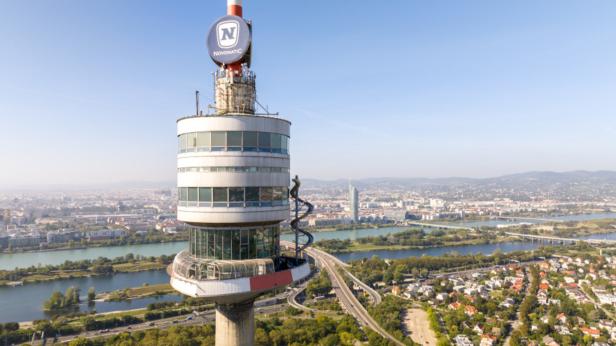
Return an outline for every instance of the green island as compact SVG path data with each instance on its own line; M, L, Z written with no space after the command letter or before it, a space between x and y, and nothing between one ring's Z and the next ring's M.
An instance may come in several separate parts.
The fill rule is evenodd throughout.
M418 227L413 227L401 232L381 236L367 237L363 237L352 241L348 239L343 240L333 239L316 241L315 246L319 247L326 251L334 253L363 251L382 250L419 249L425 248L450 246L457 245L473 245L499 242L512 241L516 239L501 232L495 232L463 229L449 230L445 230L435 229L428 231Z
M167 282L162 284L158 284L152 285L144 284L143 286L139 287L120 289L109 292L100 293L96 295L96 300L113 301L120 301L143 298L153 296L159 296L169 294L173 294L178 293Z
M13 270L0 270L0 285L7 285L14 282L27 283L92 276L105 275L109 275L115 273L144 271L149 270L163 270L173 261L174 255L167 256L163 255L156 257L146 257L130 253L126 255L112 259L102 257L93 260L67 261L59 265L33 266L26 268L17 268Z

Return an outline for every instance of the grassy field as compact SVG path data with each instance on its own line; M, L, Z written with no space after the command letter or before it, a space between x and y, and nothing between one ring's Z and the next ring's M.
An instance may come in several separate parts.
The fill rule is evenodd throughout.
M123 300L141 298L152 296L174 293L176 291L167 283L163 283L165 284L148 285L140 287L130 288L120 290L116 290L111 292L106 292L98 294L96 298L104 300Z
M134 263L126 263L114 265L113 266L115 272L134 272L152 270L158 270L165 269L167 265L161 263L148 261L138 261Z
M419 249L435 247L440 247L464 245L476 245L486 243L481 239L468 239L470 240L450 241L445 241L441 244L430 246L417 246L411 245L407 246L403 245L379 245L368 243L353 242L349 247L339 252L360 252L365 251L388 250L398 250ZM494 243L512 241L517 240L512 237L496 236L489 242Z

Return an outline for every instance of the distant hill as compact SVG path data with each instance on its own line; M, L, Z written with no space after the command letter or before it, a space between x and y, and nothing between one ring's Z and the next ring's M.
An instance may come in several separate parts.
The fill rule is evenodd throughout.
M616 184L616 171L578 171L562 172L540 171L534 171L487 178L470 178L458 177L436 178L390 178L386 177L378 178L368 178L352 180L353 184L358 185L367 185L390 184L410 186L437 185L462 185L471 184L475 185L490 184L505 184L519 186L531 184L535 185L561 183L592 182L611 184ZM301 181L313 186L325 186L348 185L348 180L342 179L332 180L304 179Z
M352 183L360 189L364 188L376 188L385 190L394 188L413 190L443 197L458 198L462 197L482 199L499 198L529 199L536 197L544 198L548 197L563 200L600 200L607 197L616 197L616 171L580 171L560 172L538 171L507 175L489 178L465 178L461 177L441 178L371 178L352 180ZM348 180L338 180L328 181L313 179L303 179L304 187L327 188L346 188Z

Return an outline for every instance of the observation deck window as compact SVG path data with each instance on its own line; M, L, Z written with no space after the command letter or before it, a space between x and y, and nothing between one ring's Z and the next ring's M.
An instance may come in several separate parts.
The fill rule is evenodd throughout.
M242 151L242 132L234 131L230 131L232 132L227 132L227 151Z
M225 150L226 142L226 132L220 131L216 131L218 132L211 132L211 150L214 151L223 151Z
M211 133L209 132L200 132L196 133L197 137L196 138L196 142L197 150L200 151L209 151L211 146Z
M213 187L213 206L216 207L227 207L228 197L228 189L226 188L215 187L214 189Z
M189 205L196 206L198 201L198 188L194 187L189 187L187 193L187 197L189 204Z
M244 188L242 187L236 188L238 187L233 187L235 188L229 188L229 207L243 207L245 199L244 194Z
M289 150L289 137L285 135L281 134L265 132L245 131L215 131L213 132L194 132L182 134L178 136L178 153L193 152L224 151L266 152L288 155Z
M199 190L199 206L206 207L211 207L212 203L212 188L206 187L200 187Z
M271 258L277 256L279 237L279 226L266 226L236 229L222 228L207 228L193 227L189 228L189 248L190 254L198 258L226 260L240 260L260 258Z
M178 190L178 205L183 207L270 207L285 206L289 204L289 191L288 187L188 187L180 187Z
M259 134L259 146L258 150L261 152L271 152L271 133L262 132L260 133Z
M252 152L256 152L258 149L258 134L257 132L245 131L247 132L243 132L243 145L244 151Z

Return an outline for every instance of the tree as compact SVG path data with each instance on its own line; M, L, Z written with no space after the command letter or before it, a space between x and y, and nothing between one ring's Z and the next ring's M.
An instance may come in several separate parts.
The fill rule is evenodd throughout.
M257 328L255 331L255 345L258 346L269 346L273 343L266 331L261 328Z
M48 311L52 311L62 309L64 306L64 296L61 292L57 291L54 291L48 300L44 302L44 310Z
M19 324L16 322L8 322L4 324L3 329L6 331L15 331L19 329Z
M96 296L95 288L94 287L90 287L88 290L88 300L89 302L93 302L95 300Z
M328 335L324 338L320 340L319 345L322 346L336 346L340 345L340 340L338 335L336 334L331 334L329 335Z

